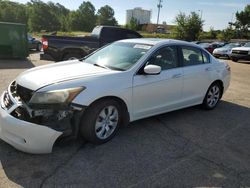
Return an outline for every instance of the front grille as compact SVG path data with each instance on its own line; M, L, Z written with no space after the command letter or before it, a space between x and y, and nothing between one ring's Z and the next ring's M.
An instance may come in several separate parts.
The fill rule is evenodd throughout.
M247 55L248 53L248 51L238 50L232 50L232 53L237 54Z
M8 111L14 104L11 100L9 94L6 92L5 92L3 98L3 102L6 109L7 107Z
M33 91L29 89L17 84L16 86L16 90L15 92L18 97L20 97L21 100L25 102L29 102L32 96Z

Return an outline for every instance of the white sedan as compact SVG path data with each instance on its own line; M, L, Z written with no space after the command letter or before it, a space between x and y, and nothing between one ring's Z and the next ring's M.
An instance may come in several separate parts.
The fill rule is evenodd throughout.
M241 45L238 43L232 43L228 44L222 47L214 49L213 54L213 56L218 58L223 57L229 58L229 56L231 53L232 49L236 47L240 47Z
M68 137L75 137L80 134L86 140L98 144L107 142L114 136L120 126L139 119L195 105L201 104L204 108L209 110L215 108L230 82L230 68L226 63L220 62L199 46L184 41L153 39L129 39L113 43L95 52L84 59L67 61L35 68L26 71L21 74L11 83L6 91L1 95L0 120L0 138L20 150L29 153L50 153L56 140Z

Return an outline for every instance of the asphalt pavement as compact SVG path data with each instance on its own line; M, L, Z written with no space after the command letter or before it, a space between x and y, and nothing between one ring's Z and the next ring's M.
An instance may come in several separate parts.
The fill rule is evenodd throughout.
M134 122L127 127L121 128L116 137L109 142L99 146L84 142L80 139L56 145L51 154L41 155L32 155L21 152L0 140L0 187L100 187L169 187L173 188L178 187L250 187L250 65L246 62L235 63L228 61L232 71L232 78L230 87L223 97L218 107L211 111L205 111L197 106L160 115ZM54 62L40 61L38 54L33 53L27 61L16 60L12 61L0 60L0 89L1 93L17 75L27 69Z

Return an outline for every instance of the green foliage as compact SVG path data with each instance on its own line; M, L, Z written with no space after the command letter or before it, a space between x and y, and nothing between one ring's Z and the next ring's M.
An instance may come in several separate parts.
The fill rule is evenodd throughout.
M92 30L96 24L96 22L95 7L90 3L92 2L86 1L88 2L83 2L78 9L78 10L70 12L69 21L71 30L76 31L86 31L88 32Z
M78 10L80 14L80 18L82 22L81 25L82 29L80 30L85 31L91 31L94 27L96 25L96 21L95 8L88 0L87 2L83 2L80 6Z
M127 27L125 28L130 29L135 31L138 30L139 25L137 19L133 17L132 17L128 25L125 26Z
M190 15L187 15L184 13L181 12L176 16L175 21L177 25L177 26L175 30L176 38L183 39L181 40L193 41L198 39L199 35L202 30L203 22L197 13L193 12L192 11Z
M221 32L220 30L215 30L211 27L209 31L208 32L202 31L199 36L199 40L210 39L216 39L218 34L222 33Z
M149 33L141 32L143 33L139 33L145 38L157 38L172 39L176 39L175 36L176 38L175 34L170 33L172 34L168 34L154 33Z
M42 30L51 31L72 31L70 30L77 31L90 31L95 27L96 23L95 7L88 1L82 3L76 11L71 11L60 4L51 2L45 3L40 0L32 0L26 4L22 4L9 1L5 0L0 0L0 21L7 22L12 22L23 23L27 24L30 31L34 31L38 32ZM114 24L117 25L117 20L112 20ZM111 13L115 14L112 8Z
M30 30L33 31L42 31L40 30L54 31L59 30L61 27L61 25L58 17L51 11L51 7L47 4L39 0L31 0L31 3L28 4L29 8L28 10L29 14L29 22L28 22Z
M238 36L242 38L247 38L249 37L250 19L250 4L248 5L247 5L243 11L239 12L236 13L236 22L231 25L234 25L236 29L236 31Z
M57 17L60 23L60 30L63 31L68 31L70 29L69 26L68 21L69 21L68 17L70 12L70 10L66 8L62 5L58 3L54 4L53 2L49 2L47 3L50 8L50 12L55 16Z
M233 32L232 28L228 27L228 28L224 30L220 33L219 33L217 37L219 40L226 41L230 41L234 36L234 30Z
M0 0L0 21L5 22L27 23L29 31L38 32L42 30L50 32L51 31L62 31L63 34L75 35L76 32L70 32L72 31L89 32L93 29L95 25L117 25L117 21L114 16L115 12L110 6L106 5L102 7L96 12L94 5L89 1L83 2L76 11L71 11L60 4L51 2L45 3L40 0L32 0L25 4L18 3L7 0ZM143 37L170 38L174 38L191 41L199 39L213 39L217 38L223 40L228 40L232 38L250 38L250 5L248 4L244 10L236 13L236 23L229 23L230 25L228 28L222 31L216 31L212 28L207 32L202 31L203 22L197 13L192 12L188 15L181 12L176 16L175 21L177 25L171 34L155 34L143 33ZM132 18L129 24L124 27L137 31L142 29L135 18Z
M69 26L71 30L75 31L77 30L81 30L81 27L80 29L82 22L81 24L80 13L79 11L71 11L69 15L69 25L71 26Z
M100 8L97 13L97 24L100 25L117 26L118 24L118 23L114 16L114 11L110 6L106 5L105 6Z
M9 22L22 23L27 24L28 20L28 16L26 11L26 7L25 5L14 2L8 1L0 1L0 21L5 22Z
M214 27L211 27L208 33L209 40L210 39L216 39L217 35L217 32L212 28Z

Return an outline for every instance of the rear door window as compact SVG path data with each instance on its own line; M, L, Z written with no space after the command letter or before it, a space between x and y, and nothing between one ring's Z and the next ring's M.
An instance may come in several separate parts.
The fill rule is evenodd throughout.
M141 38L139 34L138 36L138 34L133 32L127 31L126 34L126 38L129 38L127 39L132 38Z
M204 63L203 60L203 56L201 50L197 48L188 46L183 46L182 45L181 50L183 57L183 66L188 66L199 65Z

